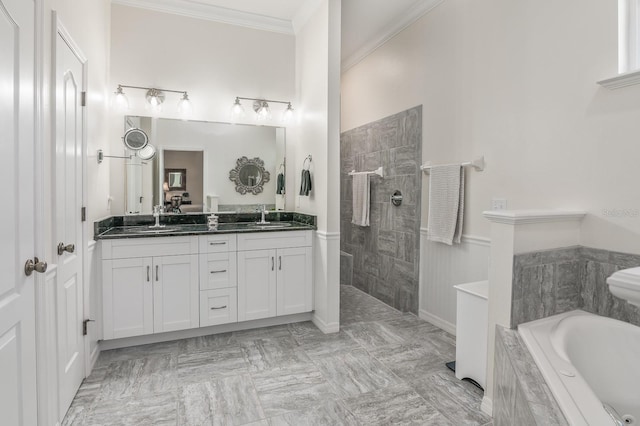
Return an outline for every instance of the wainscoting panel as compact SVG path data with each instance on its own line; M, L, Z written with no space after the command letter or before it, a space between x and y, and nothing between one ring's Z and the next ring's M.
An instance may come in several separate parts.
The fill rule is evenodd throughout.
M420 287L420 317L455 335L456 319L456 291L452 286L470 282L486 280L488 276L488 270L490 247L490 239L470 236L463 236L461 244L451 246L427 240L427 228L421 228L420 233L421 246Z

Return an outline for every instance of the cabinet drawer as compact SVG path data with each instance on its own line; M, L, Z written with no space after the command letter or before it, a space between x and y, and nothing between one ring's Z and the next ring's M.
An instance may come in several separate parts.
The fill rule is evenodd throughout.
M102 240L102 253L103 259L116 259L140 257L147 257L171 255L198 254L198 236L171 236L169 237L137 238L125 239Z
M199 238L199 245L200 253L215 253L236 251L236 234L214 234L210 235L201 235Z
M228 288L226 289L200 291L200 327L210 326L228 323L237 322L237 294L235 288Z
M312 246L312 231L284 231L282 232L245 233L238 235L238 251L242 251L299 247L308 247Z
M232 287L236 287L237 283L237 261L235 252L216 253L200 254L200 290L208 290Z

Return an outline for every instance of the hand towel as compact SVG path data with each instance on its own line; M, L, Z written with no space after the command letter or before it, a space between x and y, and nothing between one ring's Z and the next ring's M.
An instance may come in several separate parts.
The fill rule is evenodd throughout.
M309 196L312 186L311 176L309 170L302 170L301 181L301 185L299 195L305 196Z
M352 176L353 198L352 202L353 204L353 208L352 223L359 226L366 227L370 225L370 186L369 175L365 174L356 174Z
M457 165L446 165L444 166L432 166L430 175L429 194L428 231L427 239L433 241L444 243L450 245L454 243L460 243L463 225L464 203L464 167Z
M277 181L276 194L284 194L285 192L285 178L283 173L279 173L277 176Z

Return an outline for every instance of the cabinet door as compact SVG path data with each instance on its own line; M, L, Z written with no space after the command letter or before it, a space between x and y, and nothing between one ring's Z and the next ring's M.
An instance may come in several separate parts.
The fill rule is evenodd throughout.
M238 321L252 320L276 316L276 250L258 250L252 251L238 252Z
M154 333L194 328L199 327L199 296L198 273L198 255L192 255L153 257L153 278Z
M301 247L299 248L277 249L277 315L287 315L313 311L312 260L311 247Z
M104 328L104 338L109 339L129 337L153 333L153 305L152 258L133 258L127 259L106 260L103 264Z
M203 327L229 323L237 322L237 292L236 288L226 288L222 289L200 291L200 326Z

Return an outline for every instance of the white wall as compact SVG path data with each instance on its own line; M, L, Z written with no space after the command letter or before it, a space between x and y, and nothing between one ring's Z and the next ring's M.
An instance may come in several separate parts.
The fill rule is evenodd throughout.
M111 43L112 54L111 67L111 92L115 91L118 84L163 88L187 91L195 109L190 119L223 122L230 120L230 109L236 96L253 97L288 101L295 99L295 36L282 34L113 4L112 8ZM124 212L124 182L123 162L110 160L108 165L111 169L111 193L113 197L112 215ZM123 114L111 111L110 150L115 155L121 155L122 147L120 139L123 127ZM152 115L144 106L144 90L125 90L131 105L128 115ZM178 118L177 107L179 95L168 93L161 116ZM279 125L279 105L272 105L273 120L265 124ZM251 104L245 101L246 118L242 121L253 124ZM293 176L289 173L287 187L292 195ZM293 198L286 203L289 209L293 209Z
M296 196L296 210L318 215L314 261L314 309L314 322L324 331L338 331L339 319L339 150L340 13L341 0L324 0L309 20L296 34L296 85L299 107L299 125L294 128L295 140L293 155L293 167L287 169L295 174L295 191L300 187L300 173L303 162L307 155L312 155L311 171L313 180L313 188L310 197Z
M617 70L617 2L585 2L577 0L554 2L491 0L480 2L468 0L447 0L342 75L342 131L347 130L423 103L423 160L435 163L469 160L483 154L487 162L485 171L468 173L464 234L488 237L490 226L480 213L489 209L492 197L507 198L509 209L548 208L581 209L589 213L582 224L581 245L639 254L640 216L610 217L604 210L640 208L640 193L637 189L640 173L637 162L640 157L640 85L612 91L598 86L595 81L614 76ZM423 226L426 226L428 180L426 176L423 181Z

